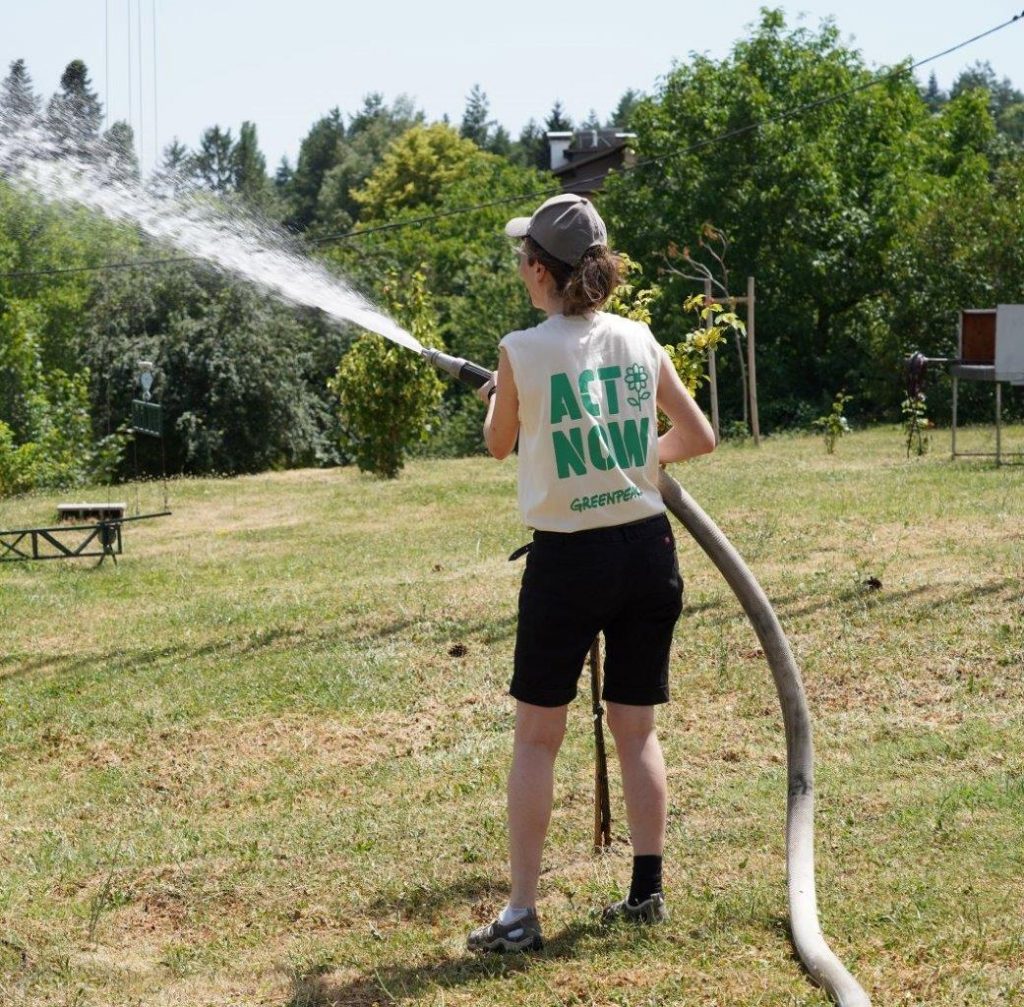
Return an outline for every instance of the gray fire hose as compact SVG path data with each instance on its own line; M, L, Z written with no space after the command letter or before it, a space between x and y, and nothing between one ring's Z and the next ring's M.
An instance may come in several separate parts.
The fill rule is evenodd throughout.
M738 553L711 519L663 468L659 477L659 489L667 507L710 558L734 592L755 629L772 672L783 713L787 752L788 790L786 837L788 895L792 936L797 951L808 972L835 1000L840 1007L870 1007L870 1000L862 987L828 947L818 922L814 868L813 775L813 747L809 713L800 673L786 638L768 599ZM482 387L492 373L463 359L425 348L423 356L440 369L474 387Z
M792 933L796 950L812 977L843 1007L869 1007L871 1001L861 986L830 949L819 927L814 868L814 846L813 747L809 712L798 667L776 616L761 587L724 534L673 477L662 468L658 486L667 507L718 568L740 602L756 632L772 672L782 709L787 749L788 791L786 836L788 895Z

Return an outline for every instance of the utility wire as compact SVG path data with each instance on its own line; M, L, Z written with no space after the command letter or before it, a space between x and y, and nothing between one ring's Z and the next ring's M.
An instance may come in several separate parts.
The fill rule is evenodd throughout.
M159 163L159 142L157 61L158 50L157 43L157 17L156 0L152 0L152 36L153 50L152 54L153 94L153 123L154 171Z
M810 101L784 110L772 116L680 148L674 148L620 169L619 174L623 175L730 140L770 125L782 122L814 109L828 105L900 77L1002 30L1024 18L1024 10L1006 21L935 54L867 81L841 92ZM503 197L473 205L449 209L426 215L304 240L306 245L321 245L407 227L418 226L454 216L467 214L497 206L523 202L563 192L560 186L526 192L513 196ZM197 260L196 256L172 257L88 266L0 273L0 279L158 266ZM574 181L577 186L600 181L606 176L597 175ZM129 18L132 0L128 0Z
M86 272L141 268L187 262L206 261L200 256L179 256L166 258L150 259L143 259L86 266L70 267L30 270L23 270L0 273L0 279L37 277L79 273Z

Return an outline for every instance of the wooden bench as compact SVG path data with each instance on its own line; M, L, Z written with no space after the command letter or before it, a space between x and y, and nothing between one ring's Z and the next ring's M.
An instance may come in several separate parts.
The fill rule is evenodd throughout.
M126 503L122 502L113 503L71 503L59 504L57 508L57 518L59 522L84 522L114 520L120 520L125 517Z

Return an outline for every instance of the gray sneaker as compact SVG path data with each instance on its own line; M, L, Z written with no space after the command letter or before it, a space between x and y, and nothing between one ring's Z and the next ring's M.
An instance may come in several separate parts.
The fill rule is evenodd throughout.
M611 923L620 920L627 920L639 923L651 924L665 921L668 917L663 894L656 893L636 905L631 905L627 899L606 906L602 914L602 922Z
M543 940L539 920L534 910L530 910L527 915L507 926L502 924L497 919L490 924L474 930L467 937L467 948L472 951L493 952L522 951L540 951L543 947Z

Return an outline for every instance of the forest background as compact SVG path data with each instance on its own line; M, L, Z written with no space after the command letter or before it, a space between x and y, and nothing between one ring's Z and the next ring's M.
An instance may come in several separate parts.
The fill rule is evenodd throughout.
M677 342L694 324L681 305L699 286L681 275L685 252L716 266L699 240L708 222L729 237L730 292L742 294L748 274L757 279L758 380L762 430L804 429L844 390L854 424L897 420L904 395L902 360L911 351L952 355L958 309L1024 301L1024 95L984 61L965 66L947 93L907 72L880 77L841 38L836 24L792 28L779 10L764 10L756 27L721 60L699 55L674 67L651 95L628 91L609 115L574 123L559 102L514 138L491 118L485 91L474 85L460 123L428 122L412 96L387 103L376 93L350 114L334 108L311 125L295 160L268 171L254 122L207 128L193 148L177 140L165 149L161 171L274 224L404 323L459 354L492 366L501 335L537 320L519 284L502 226L509 216L530 211L557 182L548 170L546 131L612 125L633 133L636 158L651 165L611 176L598 199L614 243L640 266L635 285L657 289L651 326L662 342ZM198 262L125 269L91 268L155 257L140 233L86 213L54 209L0 179L0 495L130 475L127 425L141 358L156 363L155 395L165 410L163 458L142 455L142 465L186 473L231 473L351 462L359 453L359 440L336 393L336 373L361 334L275 300ZM28 122L74 123L80 137L105 141L136 173L131 128L121 121L102 132L103 110L82 61L71 61L48 102L37 93L28 67L19 59L0 86L0 129L18 129ZM453 384L414 436L418 453L451 456L480 451L478 402ZM743 413L738 362L724 349L719 356L719 385L726 428ZM965 418L988 418L991 392L974 386L961 397ZM928 404L933 420L946 420L949 400L939 378ZM768 123L731 140L695 145L757 122ZM375 227L436 215L429 224L373 231ZM1011 417L1024 414L1017 394L1006 405ZM472 213L445 213L488 203Z

